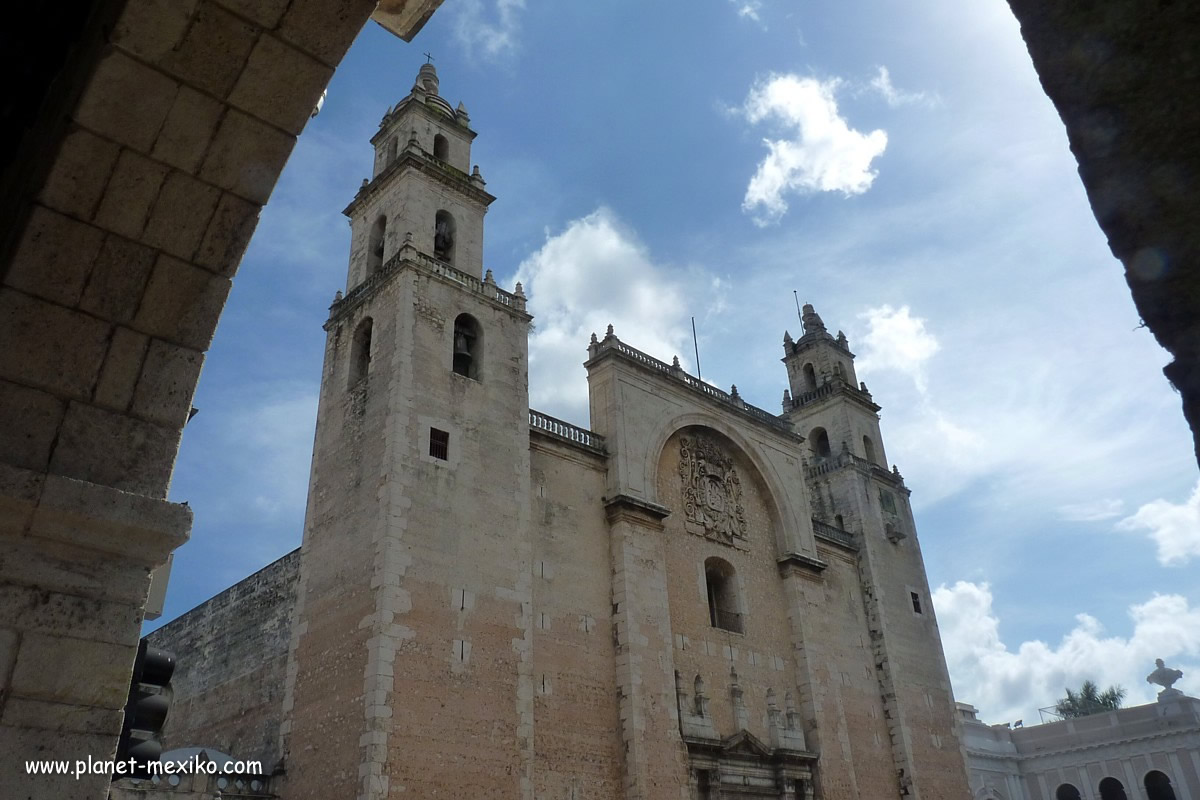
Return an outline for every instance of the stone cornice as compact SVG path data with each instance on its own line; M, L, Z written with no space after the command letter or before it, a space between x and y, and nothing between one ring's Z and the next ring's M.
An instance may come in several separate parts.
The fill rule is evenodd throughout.
M385 184L389 183L406 168L412 168L454 190L485 210L496 198L473 182L467 174L428 154L411 142L379 175L362 187L342 213L351 218L355 211L379 194Z
M603 500L607 517L610 524L619 521L628 521L645 526L662 529L662 520L672 513L671 508L626 494L621 494Z
M779 557L777 561L781 574L819 574L829 567L827 563L816 558L795 552L791 552Z

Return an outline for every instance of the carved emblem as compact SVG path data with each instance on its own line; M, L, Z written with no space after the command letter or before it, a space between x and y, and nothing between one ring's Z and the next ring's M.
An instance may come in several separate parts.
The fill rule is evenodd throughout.
M705 536L731 545L735 538L745 538L747 526L742 505L740 480L731 458L713 441L704 437L681 437L679 470L682 482L685 520L702 529Z

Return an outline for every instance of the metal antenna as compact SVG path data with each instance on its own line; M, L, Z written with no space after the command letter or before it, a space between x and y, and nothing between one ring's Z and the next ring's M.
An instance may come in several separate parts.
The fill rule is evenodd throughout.
M798 299L798 294L796 290L793 290L797 313L798 317L802 320L802 315L800 305Z
M694 347L696 360L697 378L701 378L701 373L700 360L698 350L698 342L694 316L692 316L691 320L693 335Z

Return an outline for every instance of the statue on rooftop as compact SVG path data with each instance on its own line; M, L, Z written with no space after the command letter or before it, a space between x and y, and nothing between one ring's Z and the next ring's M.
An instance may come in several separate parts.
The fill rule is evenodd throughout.
M1159 700L1182 695L1182 691L1172 688L1173 684L1179 680L1183 674L1181 670L1166 667L1163 660L1160 658L1156 660L1156 669L1147 676L1146 681L1163 687L1158 696Z

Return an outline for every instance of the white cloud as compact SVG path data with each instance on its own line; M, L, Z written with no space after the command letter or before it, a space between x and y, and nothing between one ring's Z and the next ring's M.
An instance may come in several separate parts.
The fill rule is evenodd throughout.
M1077 687L1088 678L1105 687L1116 683L1127 689L1126 706L1152 701L1158 688L1145 683L1145 675L1152 671L1157 657L1193 676L1200 666L1195 660L1200 654L1200 608L1190 608L1188 599L1180 595L1157 595L1128 609L1134 628L1130 637L1107 636L1102 622L1085 613L1076 614L1074 626L1055 647L1038 640L1022 642L1014 653L1000 638L1000 622L992 607L993 597L988 584L959 581L950 587L941 585L932 594L956 699L977 706L984 721L1000 722L1024 719L1026 723L1038 721L1037 708L1051 705L1064 694L1065 687ZM1192 667L1181 659L1192 659Z
M912 92L904 91L895 87L891 80L889 70L883 66L879 66L876 76L870 81L870 86L881 95L891 108L895 108L905 105L922 105L928 107L932 107L940 104L940 98L924 91Z
M1058 508L1058 512L1063 520L1073 522L1090 522L1106 520L1119 516L1123 510L1124 504L1123 500L1116 498L1107 498L1089 502L1063 505Z
M1178 505L1162 498L1143 505L1132 515L1117 523L1118 530L1129 531L1146 531L1157 546L1157 556L1159 563L1165 566L1186 565L1192 557L1200 557L1200 482L1186 501Z
M537 409L587 425L588 389L582 364L586 359L586 347L593 331L602 337L608 324L613 323L616 335L630 345L668 362L677 353L685 363L690 334L684 285L667 276L665 268L653 261L634 233L623 226L609 209L602 207L587 216L570 222L564 231L546 239L544 246L521 262L515 279L523 282L529 298L529 309L535 316L535 329L530 338L530 403ZM703 284L712 284L711 276Z
M223 433L227 453L238 454L236 462L241 470L236 483L253 495L247 502L268 519L303 511L306 502L318 397L314 388L306 386L292 394L283 392L259 404L240 408L233 413Z
M737 13L739 17L748 19L761 24L760 12L762 8L762 4L761 0L729 0L737 9Z
M517 50L520 26L519 15L525 8L525 0L496 0L494 14L486 13L482 0L463 0L455 18L455 35L470 55L478 55L487 60L496 60Z
M775 120L788 132L785 138L763 140L769 151L750 181L743 202L746 213L763 212L754 219L760 226L778 220L788 208L784 195L788 193L840 192L849 197L869 190L877 173L871 170L871 162L885 151L888 135L881 129L868 134L852 129L839 112L835 93L840 84L838 78L825 81L788 74L772 74L767 80L754 85L741 110L750 123L757 124L765 120Z
M903 306L898 309L885 305L868 309L857 316L866 321L869 329L862 339L862 351L856 362L857 372L865 375L872 371L893 370L910 376L920 391L925 393L925 364L941 349L937 338L926 330L926 320L912 316L909 306Z

